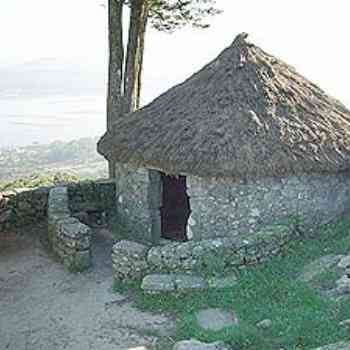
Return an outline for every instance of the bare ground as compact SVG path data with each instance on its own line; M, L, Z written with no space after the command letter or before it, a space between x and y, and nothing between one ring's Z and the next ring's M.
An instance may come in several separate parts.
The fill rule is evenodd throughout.
M52 257L40 238L45 232L45 223L21 232L0 234L0 350L29 350L33 349L58 350L64 349L77 350L97 350L153 349L160 338L171 335L174 325L172 320L163 315L144 313L132 307L130 298L112 292L112 269L110 261L110 254L112 240L107 230L95 230L93 247L94 265L87 273L72 274L64 270L61 264Z

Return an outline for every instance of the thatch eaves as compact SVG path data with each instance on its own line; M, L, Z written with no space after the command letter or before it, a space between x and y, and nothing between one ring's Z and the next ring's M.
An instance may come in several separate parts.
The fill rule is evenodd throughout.
M225 177L241 179L277 176L281 177L294 174L313 173L328 173L348 170L350 165L350 112L340 102L325 94L322 90L299 74L290 66L263 51L258 47L246 41L246 35L241 34L234 40L233 44L222 52L217 58L184 82L174 87L143 108L115 123L115 133L106 133L99 142L97 150L108 159L161 170L169 174L190 174L202 177Z

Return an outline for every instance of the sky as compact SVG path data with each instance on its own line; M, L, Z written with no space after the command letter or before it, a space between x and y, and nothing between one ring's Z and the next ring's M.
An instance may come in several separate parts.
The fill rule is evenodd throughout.
M218 0L217 5L225 12L211 20L211 27L206 30L187 28L171 35L149 30L147 34L144 71L143 102L146 103L171 86L180 82L214 58L230 43L239 32L249 32L249 40L260 46L266 51L284 60L328 92L350 106L349 72L350 52L348 45L348 18L350 2L342 0L298 0L288 1L266 0L246 0L242 1L226 0ZM53 58L63 62L77 62L88 69L107 72L107 9L100 5L106 0L13 0L0 2L0 39L1 45L0 66L33 61L45 58Z

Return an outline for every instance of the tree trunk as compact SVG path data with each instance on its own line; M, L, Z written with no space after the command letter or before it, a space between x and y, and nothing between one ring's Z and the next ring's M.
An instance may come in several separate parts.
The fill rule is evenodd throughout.
M123 111L123 102L122 87L123 79L124 57L123 34L123 12L124 0L109 0L108 18L109 26L109 61L108 84L107 107L107 131L113 133L113 125L116 119L122 115ZM115 178L115 161L109 160L108 165L110 178Z
M128 40L125 66L124 62L123 29L123 10L124 0L109 0L109 73L107 105L107 130L112 134L114 130L113 124L116 120L137 109L140 103L141 78L142 72L145 37L147 23L147 19L149 14L149 0L131 0ZM109 160L108 165L110 178L115 178L115 161Z
M134 111L139 107L140 101L141 78L142 74L143 56L147 21L149 13L149 0L132 0L130 14L130 19L126 63L124 79L124 114L126 114Z

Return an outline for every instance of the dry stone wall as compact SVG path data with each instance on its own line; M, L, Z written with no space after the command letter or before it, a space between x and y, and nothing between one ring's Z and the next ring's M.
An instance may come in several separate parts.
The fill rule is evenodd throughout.
M21 188L0 192L0 232L38 222L47 218L48 204L48 199L49 193L52 187L42 187L38 188ZM68 202L68 206L72 215L77 215L93 213L99 217L101 221L107 222L114 215L116 210L115 181L83 181L85 182L67 184Z
M89 267L91 263L91 230L89 226L82 222L80 218L85 219L86 223L92 222L90 217L92 213L98 224L107 223L115 213L116 203L115 181L87 181L85 182L68 184L60 187L29 189L17 189L0 193L0 233L15 228L47 219L49 240L53 250L69 270L80 271Z
M98 215L101 223L106 223L115 214L116 208L116 194L115 190L116 186L114 181L106 180L101 181L85 181L67 185L69 202L68 204L70 211L73 215L79 215L82 213Z
M36 189L21 188L12 190L0 192L0 233L18 227L23 226L40 221L46 218L49 188L38 188Z
M92 229L85 223L89 223L89 214L99 215L100 224L106 223L111 217L115 209L115 183L110 181L100 181L96 182L83 182L75 184L70 184L65 187L56 187L51 189L49 193L48 204L48 229L49 239L52 249L61 260L67 269L71 271L81 271L87 269L91 264L91 243ZM84 223L79 220L82 216L86 221Z
M91 263L91 229L87 226L83 224L77 219L72 217L69 209L68 200L68 192L67 187L57 187L50 190L48 204L48 231L50 244L54 252L61 260L66 268L71 271L81 271L89 267Z

